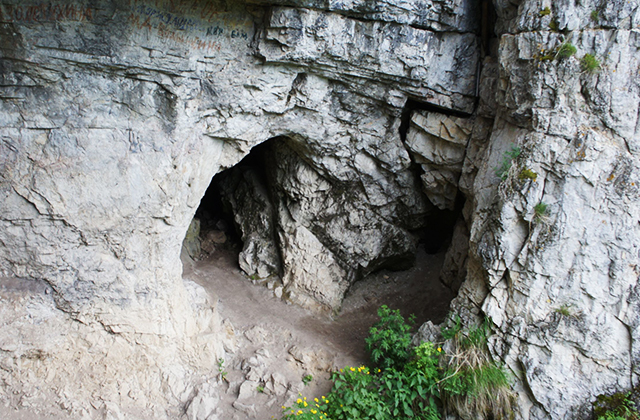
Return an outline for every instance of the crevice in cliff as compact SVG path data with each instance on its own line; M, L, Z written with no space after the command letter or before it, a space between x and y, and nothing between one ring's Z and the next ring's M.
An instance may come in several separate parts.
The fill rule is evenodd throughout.
M400 136L412 162L411 168L415 176L417 188L421 190L425 199L430 205L431 209L425 216L424 227L416 232L427 254L445 253L445 257L439 279L456 294L466 276L467 257L469 246L469 230L462 213L467 198L460 190L458 185L464 158L468 144L460 134L466 132L473 123L468 114L409 99L406 103L401 116ZM411 122L417 112L416 120ZM409 133L412 126L414 131Z
M481 57L492 56L493 54L492 42L497 40L497 37L495 33L495 27L497 19L496 11L492 1L490 0L482 0L480 10L480 23Z
M468 118L472 116L472 114L461 111L443 107L438 105L416 100L411 98L408 98L403 108L401 115L401 124L399 129L401 138L404 143L410 126L412 114L416 111L420 110L429 112L433 112L449 116L464 118Z

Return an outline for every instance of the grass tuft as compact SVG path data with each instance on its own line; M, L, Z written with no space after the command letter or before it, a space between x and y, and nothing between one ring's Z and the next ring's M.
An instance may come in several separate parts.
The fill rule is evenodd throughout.
M583 72L590 73L597 73L600 69L600 62L594 55L590 54L586 54L581 60L581 68Z
M572 43L568 42L564 42L559 48L557 52L556 57L561 60L570 58L572 56L577 52L577 49Z

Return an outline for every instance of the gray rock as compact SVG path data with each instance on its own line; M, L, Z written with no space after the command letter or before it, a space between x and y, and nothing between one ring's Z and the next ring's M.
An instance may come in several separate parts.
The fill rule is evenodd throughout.
M280 273L280 259L277 245L275 240L274 211L264 181L260 179L261 175L246 167L234 167L219 180L221 197L234 216L234 221L242 234L243 248L239 256L239 266L251 279L263 279Z
M200 219L194 218L189 226L182 245L184 249L191 258L195 259L199 258L201 253L200 228Z
M464 227L457 226L443 278L455 289L467 272L453 307L466 321L486 314L496 324L490 353L514 372L522 419L584 417L590 400L599 393L626 388L638 380L640 322L638 284L640 220L638 176L640 87L638 82L640 10L636 0L565 2L542 2L493 0L497 18L494 40L488 38L482 68L476 1L388 1L253 0L250 12L242 2L191 2L126 2L94 0L63 9L2 2L0 37L0 276L42 280L50 285L58 308L100 334L115 334L131 346L147 346L161 364L184 363L161 381L169 399L183 408L191 391L186 372L210 369L222 352L223 331L203 288L181 278L180 250L199 203L214 174L237 164L256 144L280 138L269 164L275 182L262 189L253 174L240 175L227 201L250 204L235 207L245 242L241 262L246 273L262 277L281 272L284 288L276 287L275 294L309 307L336 310L352 281L382 267L402 268L409 264L417 241L411 232L422 227L433 206L451 210L455 194L465 194ZM413 113L405 144L400 133L402 112L409 97L431 110ZM521 149L503 181L495 174L514 145ZM542 59L568 41L577 51L565 59ZM214 404L200 399L188 415L202 419ZM599 68L588 72L580 62L589 53L600 61ZM247 333L256 344L270 338L258 330ZM250 417L257 408L236 401ZM422 166L424 176L418 179L411 159ZM575 308L575 316L558 315L567 307ZM535 206L548 204L544 215Z
M220 399L217 388L210 382L205 382L197 388L196 395L192 398L187 407L185 416L184 418L188 420L214 420L218 419L216 412L217 407Z
M309 71L332 79L347 80L365 94L384 101L383 93L390 85L407 95L429 98L429 102L447 108L472 113L474 104L476 71L479 52L476 35L472 33L438 33L409 26L348 18L340 14L303 9L285 8L274 8L266 33L266 41L260 44L259 51L268 63L285 63L303 66Z

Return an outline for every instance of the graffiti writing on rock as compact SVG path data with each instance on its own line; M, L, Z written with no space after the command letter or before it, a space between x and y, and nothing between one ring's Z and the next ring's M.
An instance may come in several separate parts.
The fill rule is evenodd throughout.
M193 10L189 12L185 9L169 8L170 12L158 6L151 6L147 4L139 4L132 7L131 11L130 20L134 27L155 31L163 38L172 40L176 42L186 44L193 48L208 50L220 50L219 37L243 40L249 40L249 27L244 17L239 17L225 12L215 13L211 10L207 10L207 21L196 17L202 15L203 11Z
M142 16L148 17L152 24L157 24L161 23L177 30L187 30L196 28L197 24L196 19L177 15L159 10L153 7L140 5L134 8L134 12Z
M94 8L65 3L44 2L39 4L25 5L0 5L0 22L11 23L26 23L49 22L74 21L91 21L96 13Z

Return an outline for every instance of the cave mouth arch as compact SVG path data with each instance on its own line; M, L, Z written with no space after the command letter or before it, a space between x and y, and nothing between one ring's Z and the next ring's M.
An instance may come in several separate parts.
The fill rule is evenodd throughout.
M189 253L194 260L209 259L214 255L224 253L234 259L235 268L254 283L266 284L280 298L307 307L309 302L296 296L300 291L293 276L291 267L298 255L288 249L283 249L299 238L291 230L291 214L308 204L285 195L289 190L316 192L299 183L314 174L318 179L312 182L324 182L323 187L343 194L342 199L353 197L349 191L356 188L352 185L343 185L313 167L304 145L287 137L274 137L256 146L238 163L214 176L195 214L194 223L199 225L199 233L189 231L185 240L185 249L190 241L195 243ZM385 304L399 308L406 315L416 313L418 322L442 320L454 295L451 291L443 291L439 276L464 200L458 191L458 203L455 210L438 210L434 205L425 217L424 226L409 233L418 245L411 252L414 258L406 259L406 250L396 256L387 256L387 262L372 260L376 267L366 272L356 264L351 269L348 264L358 260L342 254L341 244L312 222L329 218L326 214L312 215L310 225L302 230L313 237L320 252L325 252L333 258L327 269L333 269L344 277L344 284L335 290L312 290L309 294L321 301L338 302L331 310L340 309L345 296L360 294L359 300L375 313L378 306ZM300 264L305 264L308 256L302 255ZM434 296L438 296L438 302L429 303ZM332 219L340 223L340 213ZM324 283L316 288L332 287Z
M194 259L203 259L211 257L216 251L234 255L239 268L251 279L262 279L281 275L279 258L275 240L273 207L270 190L270 177L267 162L274 144L284 140L280 137L276 137L257 145L237 164L216 174L212 179L195 213L194 220L187 235L184 248L187 248L187 239L194 243L188 250L189 256Z

